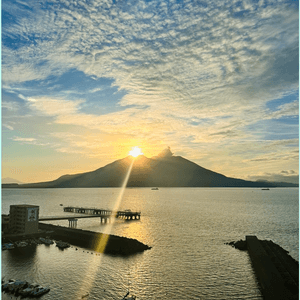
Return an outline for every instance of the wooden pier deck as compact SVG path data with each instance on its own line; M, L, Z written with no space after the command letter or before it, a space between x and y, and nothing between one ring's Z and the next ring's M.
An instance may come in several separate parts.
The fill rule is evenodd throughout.
M104 209L94 208L79 207L71 206L66 206L68 207L64 207L64 212L69 212L74 213L87 215L96 217L103 217L101 218L110 217L123 218L127 220L131 220L140 219L141 212L132 212L131 210L117 211L108 210Z
M39 217L39 221L44 221L65 220L69 220L69 227L73 228L77 227L77 220L84 218L99 218L101 223L106 223L111 222L111 218L118 218L128 220L140 220L141 212L132 212L131 210L117 211L95 208L69 206L64 207L64 212L73 213L74 216L43 216Z

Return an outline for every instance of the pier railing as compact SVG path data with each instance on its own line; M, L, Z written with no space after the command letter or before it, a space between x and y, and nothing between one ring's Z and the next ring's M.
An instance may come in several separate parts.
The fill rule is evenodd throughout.
M114 211L105 209L93 208L81 207L69 206L64 207L64 212L72 213L77 214L73 217L67 216L56 216L40 217L39 220L42 221L66 220L70 221L69 222L69 227L76 228L78 219L83 218L100 218L100 224L105 223L110 223L112 217L128 220L140 220L141 212L133 212L130 210L118 211Z
M68 212L80 214L90 215L102 217L102 218L109 217L123 218L128 220L139 219L140 219L141 212L133 212L130 210L118 211L114 211L105 209L93 208L79 207L71 206L68 206L64 207L64 212Z

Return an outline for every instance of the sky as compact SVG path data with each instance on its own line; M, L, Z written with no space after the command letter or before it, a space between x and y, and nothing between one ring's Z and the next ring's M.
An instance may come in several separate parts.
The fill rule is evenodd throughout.
M92 171L127 156L134 146L140 147L145 156L152 158L167 147L177 156L182 156L206 168L226 176L251 180L259 179L292 182L298 182L299 169L299 1L260 1L132 0L125 1L67 0L48 1L38 0L2 0L2 178L13 178L25 183L53 180L63 175Z

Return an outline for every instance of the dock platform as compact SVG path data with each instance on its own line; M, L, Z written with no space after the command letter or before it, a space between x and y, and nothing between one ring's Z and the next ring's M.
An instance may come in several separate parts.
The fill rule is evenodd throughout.
M128 220L139 220L141 215L141 212L134 212L130 210L118 211L114 211L105 209L95 208L80 207L70 206L66 206L68 207L64 207L64 212L68 212L87 215L98 216L102 218L108 218L112 217L121 218Z
M65 220L69 220L69 227L76 228L78 219L89 218L99 218L101 224L111 223L113 217L123 219L128 221L131 220L140 220L141 212L132 212L131 210L117 211L95 208L78 207L72 206L64 206L64 212L73 213L72 218L70 215L66 216L40 216L38 221L46 221Z

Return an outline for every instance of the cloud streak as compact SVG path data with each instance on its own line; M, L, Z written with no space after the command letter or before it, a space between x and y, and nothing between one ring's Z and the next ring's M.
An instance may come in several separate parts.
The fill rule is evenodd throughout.
M41 0L39 7L34 0L27 0L26 4L5 0L2 7L5 17L8 13L12 18L4 18L2 31L3 39L2 53L3 57L2 76L4 91L19 96L18 103L14 108L13 101L4 99L2 106L8 113L4 115L4 120L20 111L15 107L26 106L33 118L44 116L53 127L44 132L58 143L55 149L60 152L85 153L91 157L100 155L101 149L107 154L110 146L117 147L111 136L117 138L130 148L135 145L129 143L146 141L144 145L171 145L174 152L194 158L208 157L212 146L216 152L223 149L227 156L240 151L240 145L247 145L256 151L253 155L242 151L241 160L250 164L269 155L266 147L272 147L267 132L276 122L285 121L285 126L276 125L278 141L284 139L285 132L291 132L293 141L298 130L294 121L298 116L298 8L295 3L284 1L216 1L210 2L180 1L130 1L124 2L103 1L99 2L69 1L54 1L52 6L47 6L47 2ZM87 80L99 83L81 91L76 85L66 88L63 76L72 70L80 71ZM275 109L267 108L269 102L293 95L293 100L281 104ZM88 131L96 143L80 133ZM210 165L221 170L220 160ZM68 138L62 138L62 130L68 130ZM292 162L297 163L297 158L291 155ZM115 96L115 90L125 93ZM288 154L284 152L273 161ZM99 105L99 110L89 108ZM251 141L257 141L255 146L251 146ZM293 142L293 149L297 148Z

